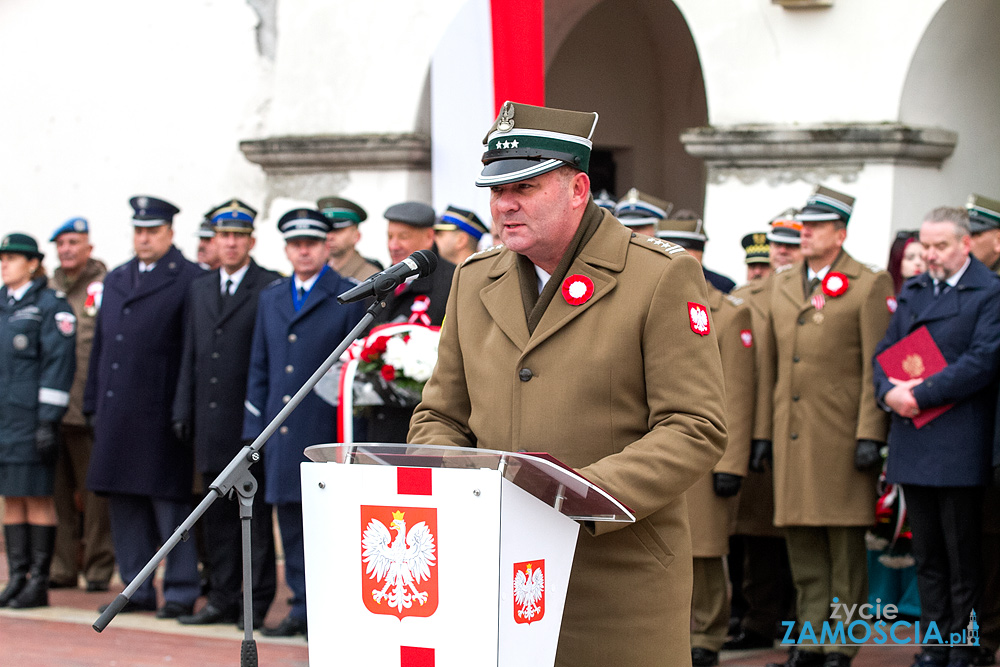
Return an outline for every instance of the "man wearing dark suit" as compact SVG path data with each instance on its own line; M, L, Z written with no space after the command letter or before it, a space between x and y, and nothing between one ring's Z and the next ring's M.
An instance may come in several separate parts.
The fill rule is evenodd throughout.
M455 265L439 256L436 270L427 276L413 280L397 288L395 295L388 300L388 305L373 322L373 326L390 323L414 323L439 327L443 321ZM399 263L418 250L431 250L439 255L434 239L436 216L434 211L429 205L418 202L404 202L390 207L383 213L387 221L387 242L392 264ZM405 443L413 407L377 406L367 410L367 439L372 442Z
M873 360L875 396L894 413L889 439L888 481L903 485L913 537L923 628L935 622L943 638L966 628L979 601L981 520L984 487L992 479L992 418L996 398L991 386L996 379L1000 349L1000 279L970 254L970 225L965 209L941 207L928 213L919 233L929 271L906 282L898 297L898 308L876 354L925 325L948 365L945 369L924 379L888 378L878 362ZM976 646L927 646L916 663L920 667L967 667L976 656ZM922 410L949 404L953 407L917 431L912 421Z
M148 196L132 197L135 257L105 276L102 305L97 317L83 407L94 427L94 445L87 478L88 489L108 497L114 551L122 579L129 584L190 512L193 462L190 449L179 444L171 428L171 408L176 390L185 322L185 298L190 282L203 271L173 246L172 219L179 209L168 202ZM165 602L156 615L161 618L173 618L190 613L200 590L194 541L181 541L167 557L163 588ZM156 609L156 595L151 576L134 593L125 611Z
M179 380L173 407L173 427L178 439L187 444L193 443L196 465L206 490L242 448L243 412L253 330L260 291L282 277L276 272L261 268L249 255L254 246L253 227L256 210L237 199L213 210L214 241L221 261L220 269L200 276L191 283L188 295L188 315ZM179 623L195 625L237 621L242 610L242 530L237 497L233 502L215 501L203 516L210 586L207 603L197 614L180 616ZM255 464L250 468L259 485L253 501L251 528L254 627L260 627L274 596L276 585L276 570L271 507L265 500L265 478L262 464Z
M280 218L278 226L286 241L286 252L295 275L272 284L261 292L252 342L243 427L243 439L255 439L362 318L365 308L363 303L340 305L335 297L357 284L342 277L326 264L327 254L325 242L330 223L318 210L294 209ZM263 450L265 473L267 481L266 500L276 508L285 557L285 577L293 596L289 615L276 627L262 630L267 636L291 636L305 633L307 628L300 472L300 463L308 461L303 452L307 446L337 441L337 409L311 391L268 441Z

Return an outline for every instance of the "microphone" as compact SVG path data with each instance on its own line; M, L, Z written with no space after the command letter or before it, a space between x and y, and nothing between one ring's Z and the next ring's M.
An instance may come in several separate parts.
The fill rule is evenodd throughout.
M438 261L437 255L429 250L418 250L402 261L372 276L365 281L339 295L337 299L340 304L350 303L370 297L380 298L392 291L411 276L426 277L436 269Z

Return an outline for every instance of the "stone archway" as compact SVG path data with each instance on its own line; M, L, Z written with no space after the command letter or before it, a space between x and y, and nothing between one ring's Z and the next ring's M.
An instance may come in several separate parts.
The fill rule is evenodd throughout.
M894 230L916 228L927 211L939 205L963 206L969 193L974 192L993 198L1000 198L1000 125L996 122L1000 101L1000 42L995 38L1000 29L1000 3L977 0L948 0L941 7L924 32L911 60L900 99L899 121L907 125L946 128L958 135L954 153L935 170L904 166L898 168L893 190L892 226Z
M684 129L708 124L705 88L696 46L684 17L672 0L549 0L546 4L546 102L549 106L598 112L601 116L595 135L595 158L602 154L613 163L610 176L597 160L591 164L595 190L606 184L619 197L631 186L675 203L675 207L703 211L706 178L702 161L687 154L678 136Z

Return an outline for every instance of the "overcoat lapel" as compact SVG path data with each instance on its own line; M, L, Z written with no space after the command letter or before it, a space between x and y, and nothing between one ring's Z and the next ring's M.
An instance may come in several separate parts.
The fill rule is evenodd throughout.
M566 278L579 274L590 278L594 284L594 292L590 299L579 305L570 305L560 293L555 294L523 352L528 352L555 334L611 292L617 284L616 274L624 268L629 243L632 233L629 229L619 224L610 224L604 219L590 240L571 264L566 274Z
M260 270L258 266L251 260L246 273L235 291L226 302L225 306L219 314L217 305L215 310L218 314L217 324L221 324L227 320L249 299L251 291L254 287L259 277ZM217 289L221 292L221 285L217 285Z
M497 325L519 350L523 351L528 342L529 334L520 292L520 286L515 253L505 252L497 256L494 267L490 272L489 276L496 279L480 291L480 297L489 314Z
M301 309L292 317L292 323L296 322L304 317L333 294L327 286L331 278L337 275L334 271L328 270L318 279L309 293ZM291 294L289 294L289 304L291 301Z
M177 259L179 252L172 245L170 250L156 264L153 270L148 272L139 285L130 292L124 303L126 304L156 292L172 284L176 279L180 269ZM129 267L130 271L130 278L134 281L138 271L138 260L134 260L135 264Z
M911 326L911 330L929 322L941 319L955 317L959 312L959 294L962 284L957 285L941 295L934 297L934 289L932 280L928 277L925 281L921 281L924 286L921 290L924 302L923 306L914 309L918 316Z

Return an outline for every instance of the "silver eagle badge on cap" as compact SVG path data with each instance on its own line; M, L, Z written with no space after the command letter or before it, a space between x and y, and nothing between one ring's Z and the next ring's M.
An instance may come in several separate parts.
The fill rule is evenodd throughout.
M512 104L508 100L505 104L500 113L497 123L496 130L499 132L508 132L514 128L514 116L515 110Z

